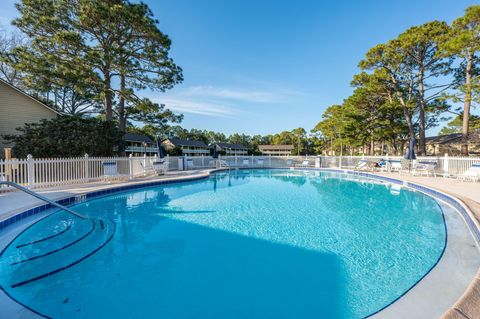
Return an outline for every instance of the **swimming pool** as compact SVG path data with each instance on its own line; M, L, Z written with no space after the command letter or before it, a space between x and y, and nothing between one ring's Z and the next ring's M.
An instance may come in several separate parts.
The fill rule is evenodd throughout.
M91 200L74 206L75 210L95 219L83 220L61 211L48 216L22 233L0 255L0 285L12 298L39 313L52 318L152 318L360 318L368 316L393 302L413 286L438 262L445 248L447 232L442 209L432 197L407 189L398 190L374 180L343 174L313 171L271 170L239 170L228 172L219 172L204 180L132 190Z

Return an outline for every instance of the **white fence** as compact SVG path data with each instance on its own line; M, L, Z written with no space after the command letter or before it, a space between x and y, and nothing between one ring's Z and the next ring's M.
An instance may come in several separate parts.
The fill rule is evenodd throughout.
M93 181L112 179L125 179L154 174L153 162L157 157L117 157L99 158L95 157L65 158L43 159L35 159L30 156L25 159L14 159L6 161L0 161L0 181L10 181L22 185L30 187L46 187L70 184L85 183Z
M153 163L158 158L154 157L117 157L101 158L93 157L37 159L30 156L26 159L16 159L5 161L0 161L0 181L10 181L33 188L48 187L62 185L84 183L112 179L131 179L155 174ZM400 162L402 157L358 156L258 156L220 156L219 160L226 166L233 167L258 168L267 167L274 168L300 166L311 167L352 169L356 167L362 159L372 162L377 162L381 159ZM460 157L423 157L417 158L417 162L424 162L435 163L434 167L437 174L450 177L459 177L472 168L474 164L480 165L480 158ZM217 161L209 156L179 157L165 157L168 171L181 170L192 170L216 167Z

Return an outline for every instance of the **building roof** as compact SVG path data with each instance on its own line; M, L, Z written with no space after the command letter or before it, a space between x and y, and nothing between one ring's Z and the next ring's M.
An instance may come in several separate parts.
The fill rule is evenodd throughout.
M124 136L124 140L127 141L134 142L138 142L153 143L152 139L148 136L143 134L133 133L126 133Z
M241 144L222 143L221 143L214 143L211 145L216 145L221 148L225 149L248 149L248 148Z
M33 96L27 93L21 89L9 83L2 79L0 79L0 83L2 83L6 85L14 90L31 99L35 102L44 107L57 114L61 115L62 113L58 111L44 103L39 100Z
M452 134L443 135L428 137L426 139L426 143L429 144L444 144L452 142L454 142L459 139L461 139L462 135L461 133L454 133Z
M258 146L260 151L269 150L293 150L294 146L292 145L260 145Z
M187 140L175 138L169 138L165 140L167 140L171 143L176 146L184 146L203 147L208 148L208 146L202 141L191 140Z

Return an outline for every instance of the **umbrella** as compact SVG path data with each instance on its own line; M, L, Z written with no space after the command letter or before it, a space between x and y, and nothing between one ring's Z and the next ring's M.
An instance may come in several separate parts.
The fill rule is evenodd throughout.
M157 142L157 154L159 159L164 158L165 154L164 156L163 148L162 148L160 139L157 136L156 144Z
M411 137L405 158L410 160L414 160L416 159L415 150L414 152L415 144L415 139Z
M218 157L218 153L216 147L217 146L213 146L212 153L212 157L215 159L219 158Z

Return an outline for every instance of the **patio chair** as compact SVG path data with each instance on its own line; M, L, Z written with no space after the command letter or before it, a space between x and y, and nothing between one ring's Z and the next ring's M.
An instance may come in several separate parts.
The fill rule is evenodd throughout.
M103 169L103 177L105 178L117 176L119 175L116 161L106 161L102 163Z
M400 172L402 169L402 165L400 160L387 160L386 163L386 168L388 171L389 172Z
M466 171L462 174L461 173L460 178L466 181L480 181L480 163L475 163Z
M259 166L263 166L264 164L264 160L263 159L259 159L258 158L257 163Z
M243 159L243 166L249 166L250 164L250 160L248 159Z
M287 162L287 166L292 166L293 164L293 160L292 159L288 159Z

